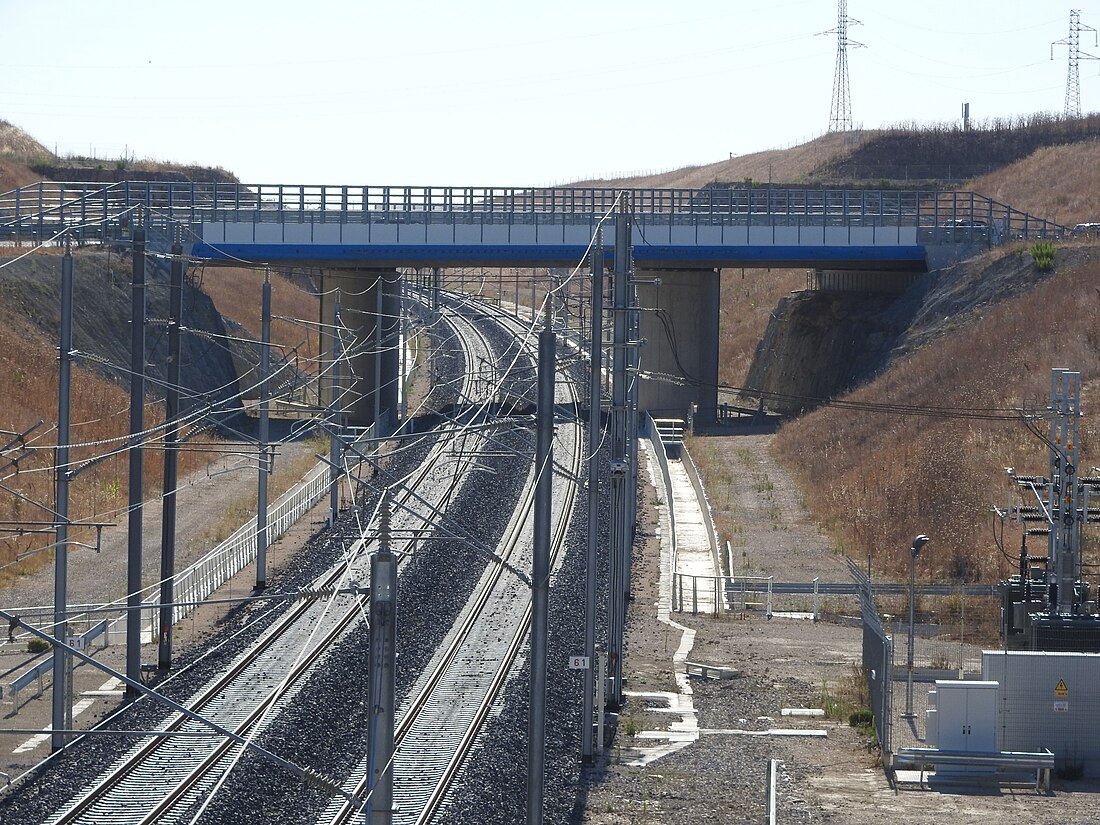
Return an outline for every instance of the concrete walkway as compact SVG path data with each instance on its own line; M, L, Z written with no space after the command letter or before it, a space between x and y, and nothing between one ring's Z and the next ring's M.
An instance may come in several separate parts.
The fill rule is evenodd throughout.
M714 613L715 608L714 582L710 580L699 580L696 588L688 576L713 577L719 574L715 569L714 559L704 518L705 502L700 502L682 461L678 459L669 459L670 477L673 489L669 491L675 519L676 543L676 555L674 571L680 573L683 589L683 607L686 612Z
M673 670L678 689L677 693L625 692L629 696L646 701L648 709L680 717L678 721L671 721L666 729L654 731L641 731L636 735L636 739L653 742L649 745L631 747L624 751L624 764L642 767L661 757L685 748L699 738L698 718L693 703L693 693L685 665L694 643L695 631L670 619L673 571L675 563L672 550L667 491L662 496L663 482L662 475L650 451L651 447L648 441L642 440L639 450L659 497L665 504L658 507L661 554L661 575L658 601L656 605L658 620L681 632L681 638L673 657ZM680 512L676 511L678 537Z

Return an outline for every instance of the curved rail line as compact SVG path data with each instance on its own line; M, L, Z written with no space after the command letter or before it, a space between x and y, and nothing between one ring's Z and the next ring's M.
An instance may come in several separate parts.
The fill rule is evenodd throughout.
M533 467L520 501L498 550L499 561L489 566L443 646L402 707L395 733L395 823L428 823L434 818L458 775L519 656L529 634L531 605L528 589L505 576L505 561L515 566L530 559L530 529L535 490ZM559 474L560 495L556 495L555 527L552 537L553 566L557 565L562 552L583 463L583 435L581 426L574 424L558 430L560 446L569 452L569 463L563 475ZM330 805L321 821L337 825L365 820L349 801L338 801ZM361 764L346 787L359 799L368 792L369 780L366 764ZM470 307L516 332L517 318L478 303ZM576 405L577 398L569 379L557 383L566 402ZM500 614L508 608L512 623L504 633L507 620Z
M157 737L141 743L78 799L50 820L50 824L93 822L114 825L173 821L212 789L240 754L243 746L214 735L210 737ZM314 636L319 618L315 600L296 605L267 630L259 641L227 671L190 700L189 706L242 736L255 735L298 690L309 672L358 617L367 618L358 599L343 596L326 629ZM396 496L399 514L404 509L407 520L429 521L431 512L449 503L475 459L472 455L483 437L455 425L443 431L424 462ZM351 577L363 580L366 538L360 538L351 546L346 561L319 578L313 589L330 588ZM429 502L416 493L440 464L452 465L441 488L433 491ZM471 358L491 352L487 339L470 334L462 336ZM201 724L180 715L170 718L163 731L202 731ZM459 392L471 400L478 397L478 387L468 373ZM290 658L293 663L289 669L277 667ZM408 547L397 547L400 558ZM462 440L456 451L454 441Z

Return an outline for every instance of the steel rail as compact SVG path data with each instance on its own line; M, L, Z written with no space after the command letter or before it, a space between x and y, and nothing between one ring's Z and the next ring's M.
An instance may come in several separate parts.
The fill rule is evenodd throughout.
M517 658L527 639L531 624L532 603L529 598L525 603L519 628L513 635L490 685L476 711L473 721L464 733L441 781L437 784L422 813L416 821L417 825L427 825L436 815L473 749L481 729L501 691L510 676ZM576 496L583 467L583 428L576 423L571 428L573 435L571 464L565 480L565 495L559 498L558 516L551 542L552 555L551 570L557 566L563 549ZM579 411L579 395L572 381L566 375L562 385L571 396L570 404ZM513 323L519 323L514 318L501 313ZM579 413L573 420L579 423ZM534 483L530 493L534 498Z
M347 610L290 672L283 683L253 708L233 732L245 736L275 707L295 693L301 679L328 650L329 646L342 636L360 614L357 605ZM232 740L223 739L212 752L156 804L140 821L140 825L151 825L163 821L169 811L183 801L185 795L223 761L223 757L230 751L239 748Z
M512 672L514 663L525 643L529 631L531 606L528 598L515 628L504 648L495 652L500 657L490 679L458 737L446 745L433 740L433 754L444 748L451 751L436 780L427 788L420 811L410 813L416 823L428 822L439 809L474 744L493 705ZM484 619L483 614L497 591L505 569L503 562L489 567L448 638L448 645L443 648L426 676L422 675L417 693L407 700L395 734L395 747L402 748L421 719L422 712L448 690L446 682L455 663L466 649L471 633ZM563 546L576 494L576 482L583 459L583 435L579 427L573 425L572 467L565 475L566 494L561 496L552 544L556 564ZM508 529L498 548L498 555L506 561L521 553L534 501L533 471L528 479ZM353 804L344 801L324 819L336 825L350 821L356 812ZM354 794L361 798L368 791L369 777L363 765L355 774ZM495 314L495 308L475 304L473 309L486 315ZM577 396L568 380L564 385L572 396L571 403L577 404ZM509 323L516 324L515 317L500 313ZM489 651L480 650L482 656L490 655Z
M280 683L241 718L234 719L235 733L251 731L277 704L295 693L300 686L301 678L346 630L360 613L360 606L353 601L320 640L315 643L308 657L300 661ZM264 638L192 702L193 709L199 710L218 700L249 667L268 652L285 635L289 633L312 605L306 603L297 605L264 634ZM160 748L170 747L169 737L162 736L142 745L119 766L102 777L95 787L53 821L60 823L73 822L90 810L130 776ZM224 740L176 782L173 788L141 818L124 812L118 821L146 823L164 821L170 809L176 805L224 760L234 744ZM412 483L404 485L398 496L398 506L407 505L414 492L444 458L453 458L453 439L471 437L460 425L444 431L433 446L433 450L418 469ZM448 502L464 480L472 460L470 450L462 449L446 487L437 500L437 504ZM336 582L349 570L366 540L361 537L352 548L348 560L334 567L317 587L327 587ZM180 729L186 724L186 717L178 716L165 725L164 732ZM159 776L153 789L159 797L165 784L164 776ZM416 540L411 538L402 549L407 550ZM97 821L109 821L101 813Z
M248 653L237 660L228 670L209 685L187 705L192 711L201 712L233 686L245 671L292 630L298 621L313 605L309 602L293 606L287 614L279 618ZM94 788L55 818L48 820L51 825L64 825L78 821L113 790L127 780L142 762L167 744L164 738L156 738L139 746L125 761L101 777ZM189 721L187 716L175 715L161 728L165 731L173 731L181 728ZM327 586L337 581L343 574L348 565L342 564L328 573L322 586ZM98 814L100 820L109 814ZM128 819L119 821L144 821Z
M480 582L458 623L449 637L450 643L426 674L421 676L422 687L407 705L395 730L394 745L395 751L400 748L461 650L464 642L480 617L481 611L492 595L523 535L534 501L534 486L530 478L525 485L513 517L498 548L496 562L490 562L490 574ZM458 337L463 340L466 353L473 350L471 338L491 357L493 352L487 336L468 316L452 307L448 307L452 328ZM369 772L361 765L353 772L355 793L360 799L366 793L370 779ZM349 799L333 814L332 823L347 822L357 811ZM469 402L477 402L473 392L462 393Z

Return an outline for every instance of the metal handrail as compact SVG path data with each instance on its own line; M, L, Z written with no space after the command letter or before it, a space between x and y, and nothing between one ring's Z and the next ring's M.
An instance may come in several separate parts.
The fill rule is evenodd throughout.
M660 189L387 186L345 186L133 181L113 183L41 181L0 195L0 229L28 229L32 223L109 223L141 205L145 224L224 222L324 223L547 222L595 220L615 207L620 192L627 191L637 226L684 222L700 225L759 225L914 226L921 229L947 230L948 241L958 235L991 237L993 243L1018 237L1060 237L1066 227L1028 214L973 192L921 190L857 190L746 188Z

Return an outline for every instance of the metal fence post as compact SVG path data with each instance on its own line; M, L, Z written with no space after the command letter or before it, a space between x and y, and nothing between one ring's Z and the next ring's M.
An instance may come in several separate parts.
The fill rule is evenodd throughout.
M776 779L778 764L778 760L774 759L770 759L767 765L766 774L766 784L765 791L768 821L769 825L776 825L777 821L777 783Z

